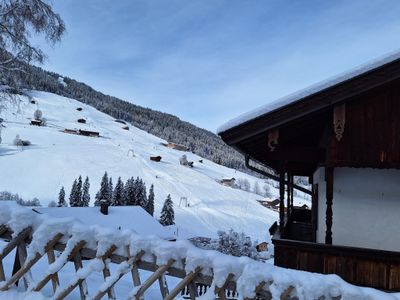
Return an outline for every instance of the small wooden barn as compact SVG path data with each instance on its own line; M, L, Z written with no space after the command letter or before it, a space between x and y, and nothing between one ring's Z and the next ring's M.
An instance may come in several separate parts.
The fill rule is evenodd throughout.
M225 186L232 187L236 184L235 183L236 179L234 178L224 178L221 180L221 184Z
M160 162L162 158L161 156L150 156L150 159L151 161Z
M168 142L166 146L169 148L181 151L188 151L189 149L189 148L183 145L175 143L169 142Z
M86 119L82 118L80 118L76 121L79 123L81 123L85 124L86 123Z
M32 119L30 123L30 125L38 126L42 126L43 122L44 121L40 120Z
M246 165L252 170L278 181L280 189L280 213L279 224L272 227L271 231L275 254L275 264L279 266L321 273L335 273L350 283L393 291L400 291L400 241L398 231L400 227L400 99L400 52L381 59L349 73L284 98L253 112L246 117L230 121L218 130L223 140L244 154ZM307 193L312 200L311 210L293 207L293 195L294 189ZM310 189L294 184L294 176L305 176L309 178ZM278 176L267 173L255 167L253 160L274 170Z
M78 130L79 135L87 136L92 137L98 137L100 136L99 132L93 131L85 130L79 129L81 130Z

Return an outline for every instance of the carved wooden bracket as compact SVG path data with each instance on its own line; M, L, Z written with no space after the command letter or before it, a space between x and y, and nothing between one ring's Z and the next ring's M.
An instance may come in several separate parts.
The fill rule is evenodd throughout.
M268 132L268 142L267 144L271 152L273 152L278 144L279 134L279 129L273 129Z
M346 112L345 108L345 104L341 104L334 107L334 114L333 118L334 130L336 138L339 142L342 139L344 131L345 125L345 112Z

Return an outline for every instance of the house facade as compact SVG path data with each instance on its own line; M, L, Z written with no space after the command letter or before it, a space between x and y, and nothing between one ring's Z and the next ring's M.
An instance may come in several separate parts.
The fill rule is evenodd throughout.
M398 216L400 206L400 53L382 58L370 64L277 101L229 122L218 130L223 140L245 155L247 167L278 181L280 185L280 213L279 224L275 224L270 230L275 248L275 264L279 266L321 273L334 273L353 284L400 292L400 220ZM295 189L307 193L313 201L311 210L300 209L293 206L293 193ZM294 184L294 176L305 176L309 178L309 188ZM270 174L260 170L254 162L273 169L275 174Z

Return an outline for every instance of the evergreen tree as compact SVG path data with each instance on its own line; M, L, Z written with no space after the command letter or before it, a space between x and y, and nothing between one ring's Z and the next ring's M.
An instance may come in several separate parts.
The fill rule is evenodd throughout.
M109 179L108 191L109 189L109 203L111 203L113 198L113 190L114 190L113 186L113 182L111 176Z
M175 224L174 221L174 216L173 203L169 194L166 199L162 208L161 214L159 222L164 226L172 225Z
M57 206L60 207L66 207L67 205L67 204L65 200L65 190L63 186L62 187L60 190L58 198L58 202Z
M124 192L124 205L135 205L135 181L133 177L129 178L131 179L128 179L125 185Z
M103 176L101 181L100 188L98 195L96 195L96 201L98 202L102 200L105 200L110 201L109 182L109 181L107 173L106 171Z
M140 179L138 185L137 196L137 205L141 206L142 208L146 209L147 203L147 195L146 186L142 179Z
M101 201L100 196L100 191L98 191L95 196L95 199L94 206L100 206L100 199Z
M154 188L153 184L152 184L149 191L149 194L146 207L146 211L152 216L154 216L154 203L155 197L154 192Z
M113 193L113 200L111 205L116 206L122 206L124 203L124 185L121 179L121 177L119 177Z
M83 206L82 203L82 179L81 174L78 179L77 185L76 188L76 200L77 206Z
M76 179L75 179L72 186L69 198L69 203L71 207L75 207L80 205L79 204L77 200L78 199L77 184L78 184Z
M83 185L82 192L82 197L81 206L86 207L88 207L90 202L90 192L89 194L90 185L88 176L87 176Z
M133 205L139 205L140 203L139 199L140 195L139 195L140 193L141 185L139 177L137 177L136 180L133 180Z

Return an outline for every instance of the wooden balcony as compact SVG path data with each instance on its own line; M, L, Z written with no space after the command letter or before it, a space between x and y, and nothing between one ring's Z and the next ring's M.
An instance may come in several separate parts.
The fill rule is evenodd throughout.
M400 252L385 251L381 250L314 243L315 236L310 219L302 218L308 214L304 212L299 215L293 215L288 218L281 236L278 225L271 227L272 241L275 248L275 265L287 268L327 274L337 274L346 281L353 284L361 286L366 286L388 291L400 291Z

